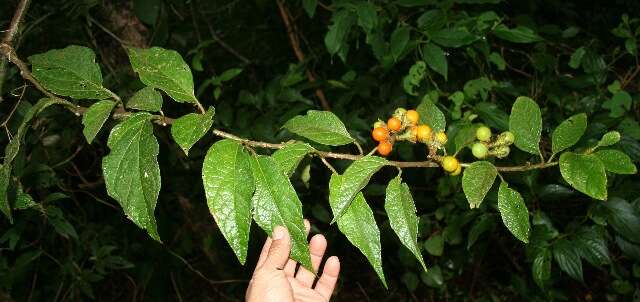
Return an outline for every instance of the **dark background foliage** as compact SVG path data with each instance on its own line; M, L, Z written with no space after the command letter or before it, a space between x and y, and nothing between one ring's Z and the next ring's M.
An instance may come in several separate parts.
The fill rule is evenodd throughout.
M72 44L94 48L107 87L125 98L143 86L132 72L123 46L161 46L179 51L193 70L198 98L206 106L216 106L215 127L251 139L278 142L293 137L279 127L291 117L322 106L314 91L317 87L323 90L330 107L368 151L374 146L368 135L373 122L388 115L398 106L414 108L425 93L439 92L439 108L445 112L451 132L474 116L495 129L505 130L510 106L518 95L529 95L543 108L544 138L564 119L580 111L589 114L589 127L579 146L589 146L608 130L617 129L624 135L619 145L636 163L640 160L639 89L637 43L640 3L636 1L370 1L376 7L375 27L368 31L358 26L337 29L346 35L340 46L349 50L344 59L328 52L324 39L337 12L366 1L320 1L312 18L302 6L316 1L286 1L306 61L297 61L276 1L137 0L133 1L53 0L32 2L15 45L22 58ZM364 191L381 228L384 267L390 289L385 290L364 257L329 223L331 216L327 201L328 170L317 160L306 160L293 179L308 219L329 239L329 253L340 256L343 269L335 301L513 301L518 300L623 301L640 300L640 183L637 175L609 177L609 200L603 203L571 190L556 168L508 174L507 179L523 194L532 217L531 244L522 244L503 227L495 208L496 190L490 192L484 207L471 211L462 192L459 178L446 176L438 169L407 169L402 176L411 188L420 218L419 240L430 272L425 273L392 233L383 208L384 186L397 172L385 167ZM15 212L16 224L0 218L0 300L21 301L136 300L241 301L265 233L253 225L248 265L240 266L212 219L206 206L200 171L205 151L217 138L206 135L187 156L172 141L167 128L154 128L160 144L159 160L163 178L156 214L163 243L156 242L127 219L117 203L107 196L100 167L109 131L102 131L91 145L83 139L80 119L64 109L53 108L38 118L27 136L27 146L15 165L22 186L41 205L36 209ZM476 31L477 40L461 47L445 47L449 78L430 70L413 97L403 88L403 79L416 60L424 60L422 49L434 29L464 25ZM41 95L23 80L16 69L3 61L0 83L0 122L12 114L0 136L0 145L5 145L26 111ZM514 43L477 28L478 16L493 10L507 27L527 26L544 38L534 43ZM370 41L379 38L388 42L397 26L406 24L412 30L409 42L396 61ZM549 258L548 278L536 279L532 271L536 258L566 242L576 247L572 255ZM406 145L397 146L392 158L400 160L422 160L424 150ZM0 28L7 28L17 1L9 0L0 4ZM595 256L580 254L585 231L599 240L589 241L601 253ZM188 107L165 101L163 112L172 118L190 112ZM613 98L614 81L633 98L628 106ZM242 68L240 75L217 86L212 80L232 68ZM514 151L504 165L537 160L521 152ZM577 67L568 65L579 48L586 50ZM467 96L459 105L447 97L459 90ZM504 59L504 65L488 58L491 52ZM305 71L313 72L318 80L310 83ZM421 20L424 13L436 9L438 14ZM543 152L550 151L549 139L543 139ZM472 160L467 149L460 154L463 159ZM357 152L353 147L340 147L338 151ZM333 162L340 171L348 162Z

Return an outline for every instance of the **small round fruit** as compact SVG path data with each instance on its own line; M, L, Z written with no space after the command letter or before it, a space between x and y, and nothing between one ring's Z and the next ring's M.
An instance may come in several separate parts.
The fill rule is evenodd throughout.
M497 146L493 151L493 153L496 157L501 159L506 157L509 155L510 151L510 147L508 146Z
M395 132L399 131L402 127L402 123L401 122L398 118L392 117L387 122L387 128L392 131Z
M389 134L388 130L382 127L376 127L378 128L374 128L372 132L372 136L374 140L379 142L384 141L388 139Z
M385 156L389 155L392 150L392 144L387 141L381 141L377 147L377 151L380 155Z
M377 128L379 127L386 128L386 123L383 121L379 120L377 121L373 124L373 128Z
M514 137L513 133L509 131L507 131L500 134L502 141L505 145L509 145L513 144L515 138Z
M480 126L482 127L477 128L476 133L476 138L480 141L486 142L490 141L492 134L490 128L489 128L485 126Z
M437 132L435 136L435 140L442 145L444 145L447 141L447 135L443 132Z
M431 139L432 129L427 125L420 125L418 126L417 127L417 137L418 141L423 142L427 142Z
M456 176L460 174L462 170L462 169L461 165L458 165L457 169L449 175L454 176Z
M408 110L405 115L406 120L407 120L410 125L415 125L418 123L420 114L415 110Z
M451 173L455 171L460 165L458 161L455 157L451 156L446 156L442 159L442 163L441 163L444 170Z
M418 126L410 126L408 131L408 135L407 136L409 141L414 142L416 142L418 133Z
M484 159L488 154L488 149L486 145L482 143L476 142L478 143L473 144L472 149L472 155L479 159Z

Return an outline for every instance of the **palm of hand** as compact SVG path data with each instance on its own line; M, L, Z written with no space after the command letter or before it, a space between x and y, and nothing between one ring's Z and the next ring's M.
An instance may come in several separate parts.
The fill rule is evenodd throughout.
M247 291L246 300L250 302L259 301L288 301L322 302L329 301L339 274L340 265L337 257L331 257L327 260L322 274L314 287L316 276L313 272L301 267L296 270L297 263L289 258L290 244L288 234L281 239L274 240L268 239L263 248ZM325 238L321 235L315 235L311 240L309 245L313 269L317 271L323 258L327 243ZM306 220L307 232L309 227Z

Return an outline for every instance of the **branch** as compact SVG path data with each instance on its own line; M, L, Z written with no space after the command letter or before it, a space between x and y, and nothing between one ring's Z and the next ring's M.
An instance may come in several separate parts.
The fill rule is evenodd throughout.
M25 14L30 3L30 0L21 0L17 7L9 28L3 38L2 42L11 45L12 42L18 30L20 24Z
M286 27L288 36L292 47L297 58L300 63L304 63L305 59L305 56L301 49L300 44L297 33L296 26L291 21L291 16L282 0L278 0L277 2L279 9L280 14ZM324 110L330 110L330 106L326 98L322 89L316 87L315 93L320 101L321 105ZM312 83L316 82L316 78L312 71L307 68L306 73L308 80Z
M33 83L35 87L48 97L58 100L68 109L79 116L85 113L87 109L86 107L78 106L59 97L46 90L33 76L24 62L18 57L13 49L10 45L4 43L0 43L0 54L10 59L8 60L17 66L23 78ZM289 143L272 143L252 140L240 137L230 133L217 129L213 129L212 132L216 136L237 141L247 146L268 149L281 149ZM400 168L432 168L441 166L436 161L430 160L425 161L388 161L388 165ZM514 172L541 169L554 166L559 162L550 162L548 163L532 164L528 163L521 166L508 166L496 167L497 170L503 172ZM315 150L313 154L323 159L329 158L354 161L366 156L359 154L339 153ZM173 123L176 119L160 115L153 115L152 120L160 125L166 126ZM119 105L112 114L112 119L122 119L132 114ZM462 167L468 167L470 163L462 163Z

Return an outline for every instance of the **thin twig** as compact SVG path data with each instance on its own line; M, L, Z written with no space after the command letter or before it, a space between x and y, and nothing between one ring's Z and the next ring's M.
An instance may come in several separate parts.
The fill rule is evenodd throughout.
M22 77L34 84L35 87L47 96L58 101L62 104L69 110L80 116L88 109L74 104L54 95L41 86L39 82L34 78L29 69L24 62L20 60L11 46L2 42L0 45L0 55L4 55L19 68ZM272 143L245 139L218 129L212 129L213 134L219 137L234 140L251 147L271 149L280 149L284 147L286 143ZM425 161L415 161L411 162L399 161L387 161L387 165L402 168L432 168L441 166L436 161L429 160ZM518 166L495 167L498 171L505 172L527 171L555 166L559 162L548 162L550 163L529 164ZM355 161L365 156L364 155L322 151L317 150L312 152L320 157ZM153 120L159 124L165 126L173 123L175 119L160 115L154 115ZM120 119L125 118L131 113L126 111L123 107L118 107L112 114L112 119ZM204 114L204 108L197 101L196 104ZM468 167L470 163L461 163L462 167Z
M327 168L333 172L333 174L339 174L336 170L324 157L320 157L320 158L322 162Z
M14 38L18 30L20 24L25 15L31 0L23 0L19 2L9 28L6 32L3 38L2 42L8 44L12 44Z
M291 15L285 5L284 0L278 0L277 2L279 9L279 11L285 25L290 42L291 45L297 58L300 63L305 63L305 56L301 49L297 31L295 25L292 21ZM328 102L322 89L320 88L316 88L315 93L320 101L321 105L324 110L330 110L330 106ZM307 68L306 73L308 80L312 83L316 82L316 78L314 74L311 70Z
M235 49L233 48L220 38L216 33L208 18L202 18L204 19L206 24L207 24L207 28L210 34L214 41L215 41L224 49L228 52L233 55L245 64L249 64L252 62L251 61L241 54ZM199 8L200 6L198 2L197 1L196 4ZM201 12L200 8L196 11Z
M7 124L15 112L19 105L23 97L26 90L27 85L26 84L22 86L22 90L20 95L16 103L8 115L4 122L3 121L1 125L0 123L0 127L6 127Z

